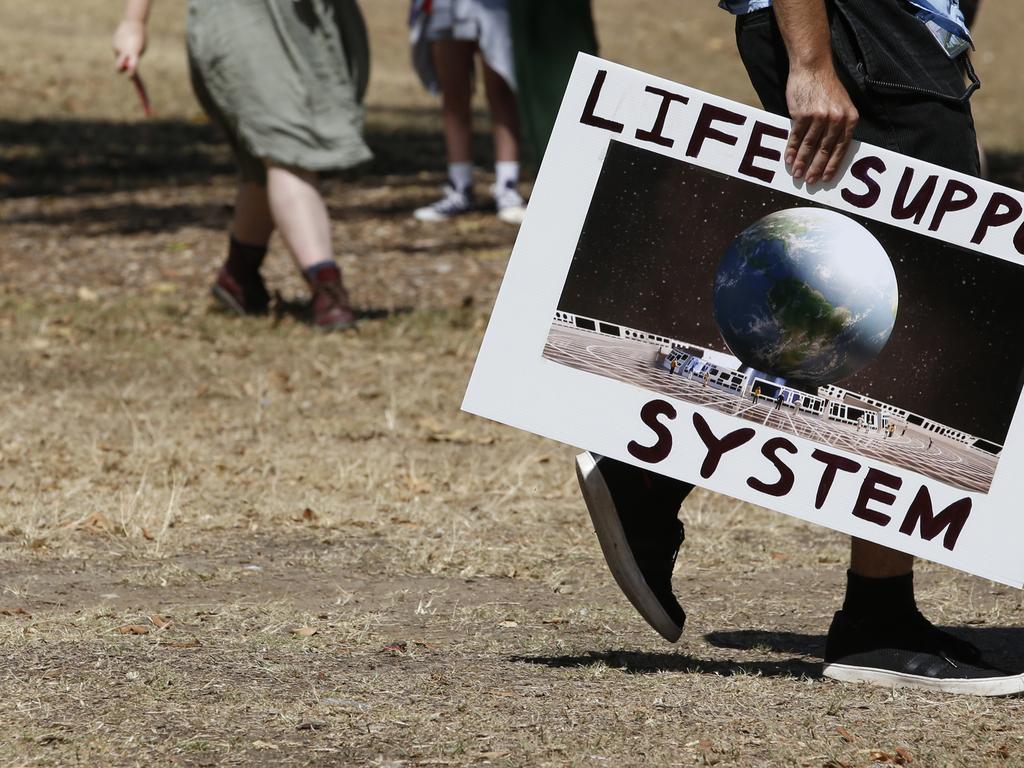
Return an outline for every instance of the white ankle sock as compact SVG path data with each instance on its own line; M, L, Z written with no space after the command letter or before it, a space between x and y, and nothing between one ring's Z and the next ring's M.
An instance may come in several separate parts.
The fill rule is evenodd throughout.
M453 185L458 191L463 192L471 189L473 181L473 164L470 162L460 162L458 163L449 163L448 168L449 179Z
M500 161L495 164L496 180L496 185L498 189L514 188L518 186L520 171L520 163L513 161Z

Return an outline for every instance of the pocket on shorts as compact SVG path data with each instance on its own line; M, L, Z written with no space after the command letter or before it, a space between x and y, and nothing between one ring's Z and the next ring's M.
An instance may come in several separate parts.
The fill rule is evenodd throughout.
M902 0L832 0L832 41L836 56L855 81L866 90L912 93L957 102L965 101L980 85L966 59L951 60L925 25Z

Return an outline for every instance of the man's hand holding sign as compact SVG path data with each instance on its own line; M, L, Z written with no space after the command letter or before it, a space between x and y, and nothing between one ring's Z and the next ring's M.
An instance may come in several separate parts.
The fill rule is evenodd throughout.
M821 0L776 0L775 13L789 59L789 75L786 87L786 100L792 124L785 154L785 163L796 179L805 179L808 184L831 181L836 175L853 139L859 115L849 95L836 74L830 42L830 32L824 4Z

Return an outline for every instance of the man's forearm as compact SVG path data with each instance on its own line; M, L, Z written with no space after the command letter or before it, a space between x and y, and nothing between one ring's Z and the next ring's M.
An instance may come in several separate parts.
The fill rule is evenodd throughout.
M832 180L839 169L851 141L858 118L857 110L839 78L833 64L830 27L824 0L775 0L773 8L789 59L789 74L786 91L787 105L792 122L785 158L796 179L806 178L807 183Z
M777 22L787 50L791 68L804 68L809 69L832 68L832 58L830 32L824 0L774 0L773 5Z

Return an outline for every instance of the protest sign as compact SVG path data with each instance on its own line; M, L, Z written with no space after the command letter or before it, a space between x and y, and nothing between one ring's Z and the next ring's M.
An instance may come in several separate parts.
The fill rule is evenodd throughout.
M788 175L782 160L789 122L780 117L589 56L579 57L470 382L464 410L1004 583L1024 585L1024 560L1017 551L1024 529L1019 503L1024 494L1024 425L1018 409L1024 372L1024 194L869 145L855 144L835 181L808 186Z

